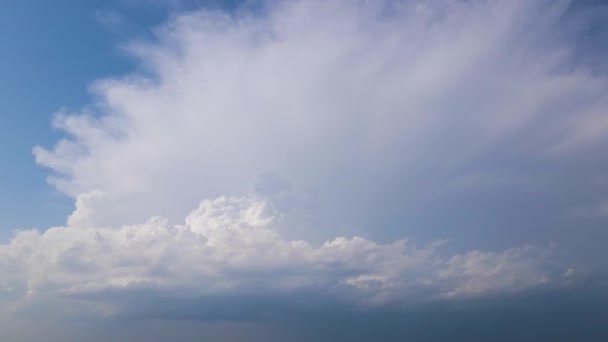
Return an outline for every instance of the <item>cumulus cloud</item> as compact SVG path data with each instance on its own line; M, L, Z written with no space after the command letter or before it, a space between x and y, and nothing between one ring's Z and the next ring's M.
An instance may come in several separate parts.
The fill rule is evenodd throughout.
M172 225L165 218L155 217L143 224L106 228L79 226L54 227L44 232L20 231L9 244L1 247L0 261L8 278L0 289L3 294L13 293L11 309L19 312L50 303L76 306L75 311L109 315L129 314L150 315L150 300L196 300L224 298L227 304L248 297L281 299L285 305L297 303L302 294L306 294L309 303L301 309L317 310L327 303L319 298L328 297L334 303L356 307L375 307L400 302L404 304L434 301L444 298L463 298L522 290L559 281L559 270L551 265L552 248L519 247L499 252L472 251L444 258L438 250L443 241L436 241L423 246L404 240L381 245L361 237L338 237L317 246L302 240L287 240L279 234L286 217L278 212L271 202L252 195L243 197L224 197L204 201L186 217L184 225Z
M51 184L74 199L76 208L64 227L18 232L9 244L0 245L0 265L9 277L0 284L0 292L17 312L42 303L70 303L72 308L108 314L153 310L137 300L137 293L178 300L257 296L308 305L296 299L304 293L311 303L337 302L364 307L421 301L450 300L556 285L571 268L556 265L552 236L543 236L543 247L521 246L492 251L482 246L461 252L442 252L440 240L420 245L407 240L376 242L369 239L387 222L402 229L406 209L450 194L515 184L527 186L536 181L539 167L530 160L577 162L581 152L605 144L607 98L606 75L583 62L574 44L563 37L582 28L576 24L571 32L559 29L568 21L569 1L431 1L302 1L270 2L254 10L229 13L205 10L177 14L156 30L155 42L133 42L124 47L140 64L140 73L95 82L91 88L96 102L78 113L58 112L52 124L67 135L52 148L35 147L36 162L52 170ZM564 183L560 172L530 189ZM531 227L513 227L514 235Z
M548 158L546 154L578 150L603 139L606 103L606 79L578 63L574 44L564 43L558 36L568 2L482 1L447 3L441 1L381 2L291 1L269 5L261 14L200 11L178 15L157 30L158 40L152 43L132 43L125 47L145 69L145 73L97 81L92 88L98 102L82 113L58 113L53 124L69 136L51 149L35 148L37 162L55 171L50 183L74 198L96 191L104 191L106 200L98 203L97 224L137 223L157 214L179 220L202 198L244 194L256 175L268 172L279 174L297 185L318 191L329 216L345 217L352 206L343 199L356 197L361 205L375 211L372 196L390 197L394 189L408 188L394 195L416 200L451 187L473 177L514 178L522 175L475 174L475 168L528 158Z

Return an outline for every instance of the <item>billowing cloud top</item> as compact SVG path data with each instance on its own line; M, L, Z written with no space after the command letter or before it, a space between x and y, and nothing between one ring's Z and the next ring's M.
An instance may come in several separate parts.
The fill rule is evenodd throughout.
M482 245L454 252L435 239L420 244L407 240L387 241L386 225L421 234L425 227L407 228L405 214L413 206L445 207L445 203L492 190L499 198L513 195L505 187L532 189L539 200L546 189L571 190L562 184L585 163L600 159L588 151L604 145L608 124L607 76L591 50L583 56L572 38L587 29L567 1L481 1L288 1L227 13L204 10L176 15L156 31L156 41L125 46L141 65L141 73L98 81L91 87L97 101L79 113L58 112L53 123L67 135L51 149L35 147L36 162L54 171L49 182L74 199L77 207L64 227L18 232L9 244L0 245L0 266L5 277L0 283L0 296L12 313L45 307L60 311L109 315L162 313L168 302L199 302L198 313L212 316L218 302L232 303L237 298L256 297L280 309L320 310L327 305L344 305L353 308L399 307L572 284L578 271L562 256L552 234L542 234L538 246L526 245L527 231L534 230L534 218L511 229L518 246L491 251L482 240L443 222L442 234ZM540 183L544 169L562 163L565 171L550 172ZM225 305L226 315L239 315L242 308ZM162 299L160 307L151 307L149 296ZM598 184L594 173L583 186ZM187 311L193 308L178 305L169 310ZM429 215L448 215L440 210Z

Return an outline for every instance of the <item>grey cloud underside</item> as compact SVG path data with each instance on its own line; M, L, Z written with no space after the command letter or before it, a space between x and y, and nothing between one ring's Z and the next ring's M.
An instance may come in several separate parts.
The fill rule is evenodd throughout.
M106 315L135 315L158 311L158 317L189 312L188 302L201 303L198 314L206 317L208 307L226 306L226 316L251 317L246 305L231 307L230 303L260 298L267 304L251 305L253 311L325 310L336 305L359 311L394 305L404 307L544 289L576 288L581 282L603 277L606 237L604 208L607 198L608 78L600 57L603 47L574 41L601 27L603 8L592 13L567 1L291 1L266 4L262 13L198 11L178 14L156 30L157 41L125 46L146 72L94 82L95 104L79 113L58 112L53 123L67 135L52 148L35 147L36 162L54 171L49 182L74 199L77 206L64 227L18 232L9 244L0 245L0 265L10 277L0 281L0 297L13 312L34 312L44 307ZM167 305L151 306L139 298L156 298ZM402 239L410 235L422 244Z

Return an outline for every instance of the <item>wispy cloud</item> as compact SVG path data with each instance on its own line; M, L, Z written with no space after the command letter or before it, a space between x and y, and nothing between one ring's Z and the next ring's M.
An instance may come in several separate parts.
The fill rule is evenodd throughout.
M451 193L471 194L522 183L550 197L551 189L562 189L570 171L555 171L540 183L544 169L563 162L578 171L578 161L600 159L588 151L606 143L607 77L581 61L576 45L566 35L578 32L576 24L568 33L560 28L568 20L568 1L356 1L287 1L267 4L261 11L228 13L204 10L178 14L156 30L156 42L129 44L127 48L145 72L95 82L91 89L97 101L85 112L57 114L53 124L67 135L52 148L35 147L36 162L54 171L49 182L74 199L77 207L64 227L18 232L10 244L0 245L0 266L10 275L0 289L15 310L48 303L110 314L138 311L137 292L168 298L229 298L254 294L272 299L287 298L302 306L297 293L317 293L319 303L336 301L359 307L472 297L562 285L564 273L577 273L554 254L553 235L542 236L542 248L525 245L494 251L482 245L460 252L442 252L438 242L419 244L402 240L376 244L368 235L379 236L380 219L402 228L406 206L447 201ZM525 240L533 222L514 226L511 233ZM450 227L447 219L441 234L479 241ZM271 175L251 190L258 176Z

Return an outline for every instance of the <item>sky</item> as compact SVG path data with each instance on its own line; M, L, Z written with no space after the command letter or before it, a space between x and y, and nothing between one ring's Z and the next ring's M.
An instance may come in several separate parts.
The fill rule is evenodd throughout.
M524 0L236 1L135 0L42 2L9 0L0 3L0 140L0 338L19 341L198 340L238 341L432 340L507 341L564 340L605 341L608 337L608 269L606 261L608 205L608 5L602 1Z

